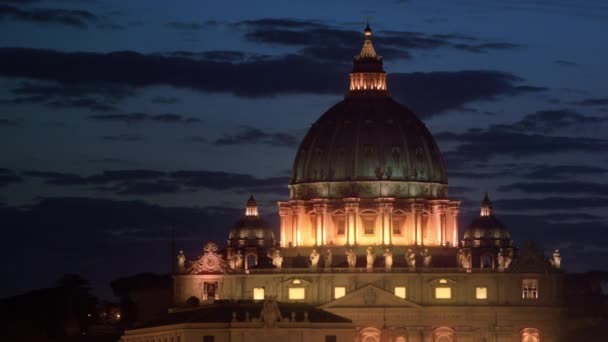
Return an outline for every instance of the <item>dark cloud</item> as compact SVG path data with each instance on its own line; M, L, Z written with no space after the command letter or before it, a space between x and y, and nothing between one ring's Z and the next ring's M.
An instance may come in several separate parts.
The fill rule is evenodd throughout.
M265 18L256 20L246 20L232 24L235 27L245 30L245 38L252 41L278 45L306 47L302 52L320 59L346 62L344 56L353 56L361 49L362 32L317 22L292 19ZM437 34L429 35L419 32L397 31L380 31L373 34L373 39L376 47L381 55L393 59L410 57L409 50L428 50L444 47L453 48L478 53L488 52L492 50L518 49L519 45L505 42L484 41L473 37L456 34Z
M274 133L266 132L260 129L246 126L241 128L239 132L232 134L227 134L215 141L215 145L226 145L249 144L265 144L277 147L296 147L298 143L298 139L293 135L284 132L278 133Z
M608 150L608 140L602 139L579 137L553 136L505 131L498 129L471 129L463 133L441 132L434 135L440 140L451 141L461 143L454 149L443 153L445 157L458 159L463 158L472 161L486 161L491 158L499 155L517 157L543 155L560 152L579 152L596 153Z
M168 22L165 26L172 29L181 30L193 30L195 31L203 29L208 27L209 25L199 22L185 22L171 21L173 22Z
M55 108L87 108L92 111L111 111L116 109L115 104L127 97L134 95L133 90L123 86L113 84L94 82L86 84L37 83L26 82L15 88L10 91L16 97L0 100L0 104L39 104Z
M113 192L117 194L144 195L166 193L175 193L181 191L191 191L200 189L225 190L254 193L267 193L287 195L287 185L290 178L286 176L263 178L258 178L248 174L232 173L228 172L201 170L184 170L169 172L154 170L109 170L96 174L86 176L70 173L47 171L24 171L19 174L12 172L17 176L43 179L46 184L61 186L83 186L89 190L91 186L96 190Z
M236 63L219 62L152 55L145 55L133 52L97 53L69 53L47 50L0 48L0 75L15 77L24 77L55 81L80 87L94 87L91 83L104 82L126 88L132 87L165 84L210 92L230 92L239 96L254 97L293 93L334 94L343 94L347 87L348 65L324 62L298 55L286 55L274 58ZM459 108L469 101L482 100L491 100L500 95L514 95L539 89L531 87L526 88L519 85L522 80L513 75L494 71L453 71L455 72L395 73L388 75L389 89L399 100L404 101L422 116L430 115L452 108ZM45 63L38 62L45 59Z
M604 106L608 105L608 98L589 98L575 103L577 104L585 106Z
M20 124L19 121L14 120L10 119L0 119L0 126L17 126Z
M570 181L566 182L519 182L501 186L497 189L500 191L512 191L517 190L529 194L575 194L602 195L608 194L608 184L604 184L589 182Z
M608 198L602 197L545 197L543 198L528 198L502 199L494 201L494 206L502 210L519 211L547 210L562 211L575 211L584 209L601 208L608 207Z
M531 132L548 133L556 130L578 125L586 125L584 124L594 125L608 122L608 118L587 116L581 114L567 109L560 110L547 110L539 111L527 115L517 122L510 124L492 125L491 129L497 130L519 132Z
M119 135L110 135L102 136L102 140L120 142L134 142L143 140L140 136L125 134L121 134Z
M128 114L113 114L93 115L88 117L95 120L112 122L113 121L122 122L129 124L145 122L175 123L183 123L187 124L194 123L199 123L201 120L197 118L189 117L184 117L180 115L171 113L154 115L142 113L132 113Z
M175 97L165 96L154 96L151 100L152 103L156 104L160 104L167 105L174 104L179 102L179 99Z
M524 178L531 179L569 179L574 176L582 176L603 175L608 173L608 169L599 167L580 165L542 165L533 167L533 170L524 174Z
M554 63L561 66L572 67L577 66L578 64L574 62L565 60L555 60Z
M10 20L50 24L56 24L80 28L87 28L89 25L98 21L98 17L89 11L79 10L55 9L40 9L20 8L13 6L0 4L0 20Z
M11 170L4 168L0 168L0 187L3 187L12 184L20 183L24 180L21 177Z

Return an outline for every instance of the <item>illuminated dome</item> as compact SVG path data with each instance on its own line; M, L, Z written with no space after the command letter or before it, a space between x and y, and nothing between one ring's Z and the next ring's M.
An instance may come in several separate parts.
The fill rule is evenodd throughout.
M511 243L510 235L506 227L492 214L492 204L486 193L481 204L480 216L473 220L467 229L464 234L465 247L510 247Z
M236 223L231 229L229 234L228 245L234 247L253 247L257 246L262 247L270 247L274 245L274 234L267 223L263 219L259 217L257 204L252 195L246 204L245 216Z
M292 199L357 197L364 198L384 197L407 198L445 198L447 194L447 180L444 163L438 147L430 132L414 113L390 97L386 90L386 74L382 66L382 58L376 54L371 41L372 31L368 26L365 30L365 42L360 54L355 57L353 70L350 75L350 90L345 99L332 107L314 123L301 143L294 162L290 188ZM379 180L386 184L380 187Z

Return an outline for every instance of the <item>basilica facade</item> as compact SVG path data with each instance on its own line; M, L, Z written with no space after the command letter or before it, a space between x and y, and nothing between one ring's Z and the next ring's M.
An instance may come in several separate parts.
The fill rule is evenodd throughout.
M190 260L180 251L174 276L174 305L165 316L125 332L122 342L318 341L323 342L540 342L559 341L563 288L559 250L547 257L530 242L516 249L507 229L496 216L487 193L481 202L479 217L462 230L458 225L459 201L449 198L445 164L433 136L416 115L393 99L388 93L382 59L373 48L371 28L364 29L364 46L354 60L348 95L319 118L305 136L295 157L289 189L290 199L278 203L281 230L278 238L259 215L256 201L252 196L247 203L243 216L231 229L226 244L206 243L200 256Z

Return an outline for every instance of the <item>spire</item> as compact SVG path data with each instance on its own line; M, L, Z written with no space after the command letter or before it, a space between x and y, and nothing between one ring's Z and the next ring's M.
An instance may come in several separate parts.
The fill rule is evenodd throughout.
M247 215L245 216L258 216L258 210L257 203L253 196L252 194L247 202L245 214Z
M368 23L364 30L364 41L363 46L360 52L354 59L353 69L350 75L350 91L351 95L356 94L370 93L377 94L386 94L386 74L383 68L382 56L377 55L372 43L372 30Z
M481 204L480 216L491 216L492 214L492 204L488 196L487 192L486 192Z

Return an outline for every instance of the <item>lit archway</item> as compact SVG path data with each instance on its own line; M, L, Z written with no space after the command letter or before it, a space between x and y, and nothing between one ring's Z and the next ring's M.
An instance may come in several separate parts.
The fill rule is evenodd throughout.
M378 328L368 327L361 330L360 331L361 342L380 342L380 338L381 332Z
M532 328L526 328L521 331L521 341L524 342L540 342L540 332L538 329Z
M434 342L453 342L454 340L454 330L450 328L446 327L438 327L440 328L436 328L433 332Z

